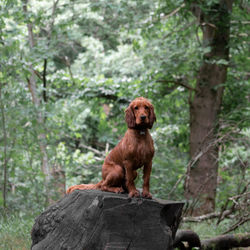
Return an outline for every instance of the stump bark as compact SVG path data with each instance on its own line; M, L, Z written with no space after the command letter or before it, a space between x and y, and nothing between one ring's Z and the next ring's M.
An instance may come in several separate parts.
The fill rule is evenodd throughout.
M32 240L32 250L42 250L46 249L61 250L81 250L107 250L130 249L134 250L173 249L173 240L180 221L183 204L185 203L152 199L152 200L141 198L129 198L127 194L118 194L103 192L96 190L79 190L67 195L57 203L51 206L37 218L31 232Z

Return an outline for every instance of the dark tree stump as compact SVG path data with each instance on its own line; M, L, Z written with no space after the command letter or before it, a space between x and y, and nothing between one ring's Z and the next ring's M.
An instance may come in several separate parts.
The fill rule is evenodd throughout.
M150 200L142 198L130 198L125 194L118 194L103 192L96 190L83 190L81 191L75 191L71 194L65 196L62 200L51 206L37 218L32 230L32 250L40 250L49 249L54 250L58 249L87 250L112 250L122 249L151 250L172 249L173 241L179 222L183 205L183 202L178 202L158 200Z

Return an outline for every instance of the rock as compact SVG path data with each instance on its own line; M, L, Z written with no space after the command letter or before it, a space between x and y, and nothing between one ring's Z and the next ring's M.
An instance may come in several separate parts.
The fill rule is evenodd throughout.
M31 232L32 240L32 250L56 249L67 250L97 250L101 249L110 250L126 249L139 250L151 250L172 249L173 239L177 230L182 210L184 203L180 202L167 201L152 199L152 200L141 198L129 198L127 194L119 194L104 192L96 190L77 190L71 194L67 195L57 203L51 206L37 218Z

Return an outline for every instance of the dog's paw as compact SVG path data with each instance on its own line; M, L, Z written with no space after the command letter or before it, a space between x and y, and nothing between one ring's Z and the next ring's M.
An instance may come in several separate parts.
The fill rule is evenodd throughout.
M115 191L115 193L124 193L124 189L121 187L117 187Z
M140 192L139 191L135 189L136 190L131 190L133 191L129 192L129 196L130 198L135 197L139 197L140 196Z
M142 196L143 198L152 199L152 196L150 192L143 191L142 194Z

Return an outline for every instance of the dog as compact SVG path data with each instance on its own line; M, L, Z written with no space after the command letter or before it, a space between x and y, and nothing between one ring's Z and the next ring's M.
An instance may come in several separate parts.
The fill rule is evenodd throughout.
M140 192L136 189L134 181L137 176L137 169L143 167L143 182L142 197L151 199L152 196L149 190L150 182L150 177L152 166L152 161L154 154L154 142L148 130L152 128L156 118L153 105L145 97L139 97L133 100L125 111L125 118L128 128L124 136L114 149L108 154L104 161L102 168L102 180L96 184L84 184L72 186L68 188L67 193L71 193L75 190L98 189L104 191L119 193L128 192L130 197L140 197Z

